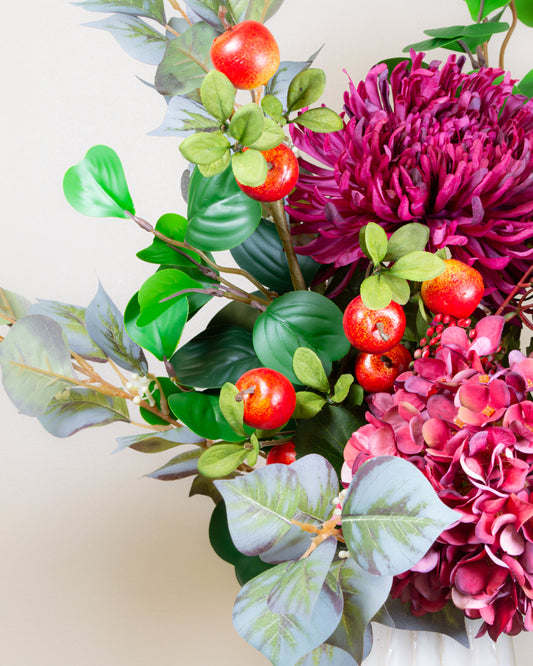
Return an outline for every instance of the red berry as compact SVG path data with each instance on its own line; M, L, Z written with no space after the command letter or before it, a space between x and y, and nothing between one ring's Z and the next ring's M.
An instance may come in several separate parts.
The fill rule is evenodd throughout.
M352 345L358 350L374 354L387 351L397 345L403 336L406 324L406 318L402 307L392 300L387 307L377 310L373 310L365 306L360 295L349 303L344 313L343 320L343 326L346 336Z
M455 259L446 259L445 264L445 270L437 277L423 282L421 288L421 295L425 305L433 312L460 318L469 317L475 310L481 301L484 291L483 277L475 268Z
M252 427L264 430L274 430L285 424L293 414L296 404L296 396L294 388L287 378L278 371L264 367L250 370L243 374L236 383L239 393L244 405L244 423Z
M265 84L274 74L278 68L280 61L279 47L271 32L261 23L257 21L249 20L240 23L227 29L224 33L215 38L211 47L211 59L215 68L226 75L236 88L243 89L252 89Z
M371 393L380 392L388 392L392 390L396 379L399 375L407 369L412 359L410 352L401 344L397 344L395 347L383 353L377 354L372 354L361 352L356 359L355 370L357 381L364 390Z
M259 201L270 202L277 201L283 198L292 191L298 178L299 170L298 161L292 150L286 144L281 144L274 148L266 151L261 151L267 162L271 166L267 174L265 182L261 185L255 187L243 185L237 181L238 185L242 191L252 198Z
M276 463L288 465L292 464L296 459L295 444L291 441L283 444L273 446L267 455L266 462L267 465Z

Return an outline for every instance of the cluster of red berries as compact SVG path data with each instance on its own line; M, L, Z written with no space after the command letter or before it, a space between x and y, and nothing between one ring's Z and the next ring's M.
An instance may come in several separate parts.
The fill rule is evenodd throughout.
M457 326L468 330L468 334L471 340L475 340L476 334L475 329L471 328L471 318L456 318L451 315L444 315L439 313L435 315L430 325L426 331L425 337L420 339L418 348L414 352L413 356L415 359L422 358L434 357L436 352L440 349L440 342L443 330L449 327Z

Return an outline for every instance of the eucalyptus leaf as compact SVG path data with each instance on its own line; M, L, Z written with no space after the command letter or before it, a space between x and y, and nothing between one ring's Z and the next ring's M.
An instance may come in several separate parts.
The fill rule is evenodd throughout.
M227 8L226 20L233 25L243 20L243 16L249 0L187 0L187 6L199 17L204 21L212 26L221 32L224 28L218 15L219 8L223 6Z
M183 423L191 430L199 436L211 440L223 440L231 442L242 441L243 437L236 434L227 422L220 409L218 395L196 392L175 393L168 397L168 404L177 419Z
M248 0L246 12L244 16L245 20L254 20L263 23L265 22L274 15L283 3L284 0Z
M167 41L166 37L143 21L135 16L117 14L98 21L85 24L90 27L106 30L114 37L122 48L132 57L144 63L151 65L158 65L163 58Z
M206 75L201 85L200 92L202 103L207 111L214 117L223 122L233 114L236 91L233 85L226 75L219 71L213 70Z
M86 310L85 317L86 328L91 338L113 361L126 370L144 375L148 368L142 348L130 339L125 329L122 315L100 284L97 293Z
M8 396L22 414L33 416L41 416L55 395L68 388L73 384L74 377L70 357L70 349L61 327L53 320L42 315L29 315L13 324L0 345L0 364L4 388Z
M243 426L244 408L244 404L242 400L235 400L239 393L239 389L233 384L229 382L225 382L221 389L219 399L219 403L221 411L227 421L234 431L239 435L246 437Z
M330 390L328 379L321 362L316 353L305 347L300 347L296 349L293 358L293 370L300 383L305 386L321 391L328 394Z
M184 452L179 454L173 458L166 464L152 472L146 475L146 477L166 481L170 481L182 479L196 474L198 469L199 459L202 453L202 449L196 449Z
M232 160L232 170L237 181L243 185L253 187L263 185L266 179L268 172L268 166L265 158L259 150L250 149L243 152L238 152L233 155Z
M231 144L221 132L198 132L184 139L179 145L179 149L183 156L189 161L195 164L202 165L207 165L222 159L229 150Z
M397 260L389 270L389 274L393 276L416 281L423 281L431 279L438 276L444 271L445 267L444 261L434 254L427 252L415 251L407 254Z
M370 222L362 228L361 233L364 233L364 244L369 257L375 266L378 266L383 260L387 252L388 242L386 233L381 226L373 222Z
M159 432L151 432L147 434L124 436L117 438L118 447L113 451L116 452L129 448L144 453L159 453L181 445L199 444L206 440L196 435L186 427L181 427Z
M319 107L305 111L297 116L294 122L314 132L323 133L328 133L342 130L344 126L343 121L336 112L326 107Z
M298 391L296 394L296 407L292 417L297 420L300 419L309 419L314 417L320 411L327 401L324 397L309 391Z
M170 99L166 109L166 113L162 123L159 127L149 132L149 135L156 136L176 136L183 137L191 135L196 130L214 131L220 129L220 121L215 118L208 113L201 103L184 95L174 95Z
M114 12L133 15L134 16L142 16L153 19L165 26L166 21L163 0L83 0L85 1L72 3L81 6L86 10L102 12Z
M0 288L0 325L8 323L13 323L27 314L31 305L30 301L23 296L2 288Z
M318 100L324 92L326 81L326 77L323 70L314 68L310 68L302 71L297 74L290 83L287 95L287 108L289 112L298 110L304 107L309 106Z
M134 214L135 210L127 185L122 165L116 152L107 146L99 145L91 148L79 163L66 171L63 181L63 188L65 196L68 202L74 209L83 214L94 217L108 217L129 218L128 213Z
M297 661L295 666L357 666L355 660L346 652L332 645L324 643Z
M105 395L91 388L83 388L73 387L66 388L55 395L39 419L42 426L52 435L62 438L68 437L87 427L101 426L120 421L125 422L130 422L126 401L122 398Z
M298 73L310 67L317 56L321 49L319 49L305 61L281 61L279 67L275 74L266 85L265 91L265 95L271 95L281 100L286 100L290 83Z
M254 103L249 103L237 109L232 118L228 130L231 136L235 138L240 144L247 146L257 141L263 132L264 124L264 116L259 106Z
M347 546L358 565L370 573L377 575L396 575L410 569L424 556L439 534L459 519L459 514L443 504L424 475L411 463L393 456L383 456L368 460L354 475L344 502L342 517L342 527Z
M203 452L198 462L198 471L204 476L208 478L219 479L227 476L240 466L249 454L249 450L238 444L228 443L219 443L209 448Z
M360 289L360 294L363 302L366 307L373 310L379 310L388 306L392 299L392 291L388 283L384 280L382 275L371 275L363 280Z
M391 235L388 241L387 252L385 256L385 261L395 261L407 254L414 251L423 251L425 248L429 239L429 226L418 223L409 223L402 226Z

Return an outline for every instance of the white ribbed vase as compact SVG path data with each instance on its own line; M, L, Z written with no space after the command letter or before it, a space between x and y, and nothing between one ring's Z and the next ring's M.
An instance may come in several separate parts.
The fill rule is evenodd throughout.
M480 639L474 639L478 626L468 622L467 627L471 648L467 649L449 637L430 632L403 631L392 629L373 623L374 642L371 654L363 661L363 666L518 666L515 656L512 638L502 634L495 644L487 635Z

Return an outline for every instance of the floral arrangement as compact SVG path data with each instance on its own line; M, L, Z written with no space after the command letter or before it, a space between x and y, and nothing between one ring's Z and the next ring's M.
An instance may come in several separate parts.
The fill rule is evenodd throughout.
M111 15L93 24L110 32L133 57L157 66L153 87L167 100L167 113L157 134L176 137L190 168L182 178L187 214L164 213L154 225L137 214L119 157L109 146L95 146L64 175L63 190L70 205L87 216L127 219L148 233L152 242L136 256L156 268L121 313L102 286L86 309L52 300L32 303L17 293L0 289L0 364L5 391L21 413L36 417L51 435L65 438L84 428L134 420L130 410L138 411L149 431L119 438L119 448L151 453L178 448L178 454L148 476L165 481L192 478L191 495L203 494L215 502L208 533L215 552L234 567L241 589L232 612L236 631L277 666L360 665L371 649L371 622L439 631L465 644L464 617L482 619L480 636L533 630L533 358L519 351L521 332L531 327L533 208L533 75L516 82L504 69L503 56L517 21L533 27L533 6L526 0L464 0L472 23L426 31L429 40L405 47L408 54L375 65L362 83L349 82L340 114L320 103L327 77L312 61L282 61L274 35L263 25L282 5L281 0L170 0L168 9L161 0L84 0L82 8ZM221 306L202 331L183 345L182 334L213 298ZM505 33L498 69L489 67L489 42L497 33ZM430 61L426 53L437 46L455 52L444 62ZM118 379L97 370L105 363ZM159 369L151 372L146 352Z

